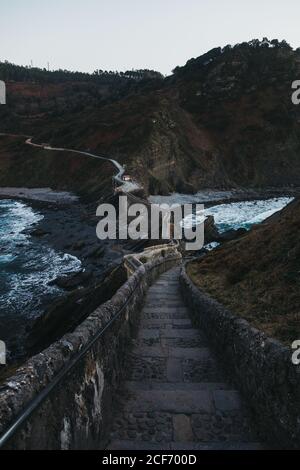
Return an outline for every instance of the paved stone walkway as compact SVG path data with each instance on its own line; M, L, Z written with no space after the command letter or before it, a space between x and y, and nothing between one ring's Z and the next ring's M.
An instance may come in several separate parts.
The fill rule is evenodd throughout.
M130 449L134 450L169 449L183 450L202 449L255 449L259 447L251 432L246 412L243 407L239 394L227 384L212 355L202 332L193 328L179 290L179 268L175 268L162 275L156 283L149 289L142 315L141 325L134 349L128 360L127 379L120 391L116 406L116 411L109 449L120 450Z

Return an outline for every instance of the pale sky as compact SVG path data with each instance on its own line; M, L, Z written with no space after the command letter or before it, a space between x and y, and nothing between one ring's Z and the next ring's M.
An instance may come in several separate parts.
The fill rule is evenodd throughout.
M236 43L266 36L270 39L285 39L294 47L300 47L300 0L6 0L0 2L0 59L28 66L32 59L34 66L46 67L49 60L51 70L59 68L91 72L96 69L111 70L122 70L142 68L154 69L168 75L176 65L184 65L189 59L200 55L213 47Z

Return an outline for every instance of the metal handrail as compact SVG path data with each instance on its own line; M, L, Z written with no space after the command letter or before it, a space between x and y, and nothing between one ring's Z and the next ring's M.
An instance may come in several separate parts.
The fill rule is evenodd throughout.
M90 350L99 339L121 314L127 306L133 295L141 283L141 279L139 279L136 285L123 305L108 323L97 333L93 337L80 351L73 356L67 364L54 378L25 408L17 417L14 421L0 438L0 450L8 442L26 421L41 405L66 376L74 367ZM150 268L151 270L165 263L168 260L165 260L157 263Z

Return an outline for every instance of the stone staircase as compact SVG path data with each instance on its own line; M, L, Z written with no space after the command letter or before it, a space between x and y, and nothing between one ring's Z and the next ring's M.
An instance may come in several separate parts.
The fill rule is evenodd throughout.
M135 346L128 360L127 379L120 390L117 402L110 443L107 449L114 450L150 450L243 449L256 449L260 448L251 430L248 415L239 395L225 380L208 346L205 336L197 329L193 329L187 310L182 300L179 288L179 268L175 268L163 274L149 290L142 313L140 330Z

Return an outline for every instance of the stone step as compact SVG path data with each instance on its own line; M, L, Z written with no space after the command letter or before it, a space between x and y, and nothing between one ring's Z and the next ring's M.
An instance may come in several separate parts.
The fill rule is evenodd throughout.
M158 308L162 309L167 308L171 308L175 310L179 308L186 308L185 304L180 300L172 299L160 298L162 299L156 299L152 298L152 299L148 301L145 305L145 307L150 308Z
M170 338L200 338L200 336L198 330L191 328L176 328L176 324L175 327L173 324L173 328L167 328L161 329L159 333L161 337Z
M106 450L171 450L170 443L158 443L142 441L126 440L113 440L106 448Z
M192 336L182 337L165 337L158 335L145 334L138 337L138 339L134 340L135 347L157 346L161 345L164 349L172 347L179 348L202 348L207 347L207 342L200 337L201 336L196 337ZM157 332L156 327L145 331L152 331Z
M169 285L160 285L158 286L156 285L150 288L148 292L150 293L148 294L156 293L154 294L159 294L163 293L171 295L174 294L180 295L181 293L181 292L178 285L173 284Z
M162 328L166 328L167 324L169 328L180 329L191 329L192 325L191 321L187 318L170 318L166 319L162 318L156 319L150 319L146 318L148 319L143 319L141 322L141 327L145 329L149 328L149 325L151 325L151 328L155 327L158 329Z
M212 357L210 351L207 347L197 348L187 348L173 347L169 347L169 356L175 358L189 359L193 359L197 361L212 359Z
M213 398L211 392L207 390L149 390L136 390L133 395L125 404L125 410L130 410L131 413L138 412L153 412L157 411L161 412L178 413L190 414L193 413L206 413L210 414L214 412L214 407Z
M242 405L239 393L235 390L216 390L212 392L213 396L214 404L216 410L222 412L229 412L241 410Z
M204 360L206 361L212 358L211 354L208 348L205 347L201 348L188 348L172 347L152 346L145 346L143 347L138 347L134 354L140 358L147 357L170 357L182 359L192 359L198 361Z
M169 348L167 347L163 348L160 344L159 346L138 346L134 351L134 355L137 357L141 359L146 358L164 358L168 357L169 352Z
M144 313L142 319L143 317L142 321L149 322L147 321L154 320L163 320L186 319L188 318L184 312L176 311L170 310L172 311L162 311L162 312L159 310L153 311L151 308L150 312Z
M172 338L176 339L185 338L190 338L199 339L200 337L198 330L192 328L188 328L189 324L187 323L185 328L175 328L180 325L175 325L168 323L166 328L165 325L167 324L163 322L155 324L156 328L142 328L147 325L143 324L138 333L138 338L143 338L147 339L152 338L161 338L159 337L167 338Z
M163 309L170 309L174 311L175 311L179 309L186 309L186 308L182 302L172 300L168 300L164 299L166 300L152 300L146 303L145 306L148 309L157 309L163 311L165 310Z
M177 280L175 281L161 281L154 284L149 288L149 292L151 292L153 290L157 290L168 289L172 289L180 291L180 287Z
M181 391L190 391L207 390L214 391L225 390L229 389L228 384L220 382L221 383L199 382L200 383L194 382L154 382L150 379L151 380L135 381L129 381L125 382L126 389L130 391L143 390L161 390L172 391L176 390Z
M173 337L165 338L161 337L160 341L167 347L188 348L200 348L207 347L208 345L207 340L202 338L199 334L198 337L190 336L192 337Z
M192 450L214 450L219 451L226 450L262 450L267 448L262 446L258 443L254 442L208 442L164 442L158 443L146 441L124 440L114 440L108 446L105 450L160 450L164 451L173 450L183 451Z
M184 306L174 307L158 305L153 306L147 305L145 305L142 311L142 314L160 313L161 314L174 314L178 313L183 314L187 319L188 317L188 311L186 307Z
M184 373L181 360L177 358L175 358L171 356L167 358L166 369L166 376L168 381L172 383L173 382L174 383L183 381L184 377Z
M180 273L181 269L179 266L178 268L169 270L170 271L164 272L162 275L161 273L160 279L165 278L178 277Z
M157 301L158 300L172 301L177 301L181 303L184 303L180 294L175 292L166 294L165 292L152 292L146 299L146 303L149 302Z
M151 286L148 290L148 292L152 292L157 291L161 292L162 291L166 291L166 289L170 292L175 291L180 292L180 288L178 282L176 281L174 282L163 282L157 283Z
M156 328L157 329L151 329L147 328L147 329L142 328L139 330L138 337L140 339L159 339L160 337L160 330Z
M159 319L147 318L147 320L143 320L141 323L141 328L146 329L154 329L159 331L160 329L164 329L168 327L171 328L173 327L173 319Z
M159 280L150 287L141 314L141 326L134 344L134 348L128 358L129 362L119 400L120 409L113 424L110 443L107 450L224 450L257 449L262 448L255 442L248 423L248 416L244 410L238 392L226 383L208 347L206 338L202 332L194 328L180 293L179 278L180 268L176 268L162 275Z
M171 296L171 295L179 297L181 297L181 293L178 287L173 286L175 287L163 286L158 289L155 285L155 288L152 288L148 291L147 296L149 297L153 295L154 296L166 295Z
M182 302L182 298L179 291L172 292L168 289L164 288L165 289L161 289L161 291L150 291L147 295L146 299L149 299L157 297L158 298L173 298L180 299Z
M142 313L161 313L159 314L168 313L181 313L187 317L188 319L188 311L186 307L184 305L176 306L156 305L152 305L146 304L143 309Z
M220 442L217 441L213 442L172 442L169 444L171 450L200 450L206 451L204 450L218 451L227 450L225 451L234 450L262 450L263 448L259 443L255 442L242 442L238 441L234 442L220 441Z
M148 299L147 299L145 304L148 305L156 304L158 307L162 305L162 303L165 304L170 304L173 306L177 304L179 304L178 306L184 307L185 305L182 300L182 298L178 296L177 298L174 296L152 296Z

